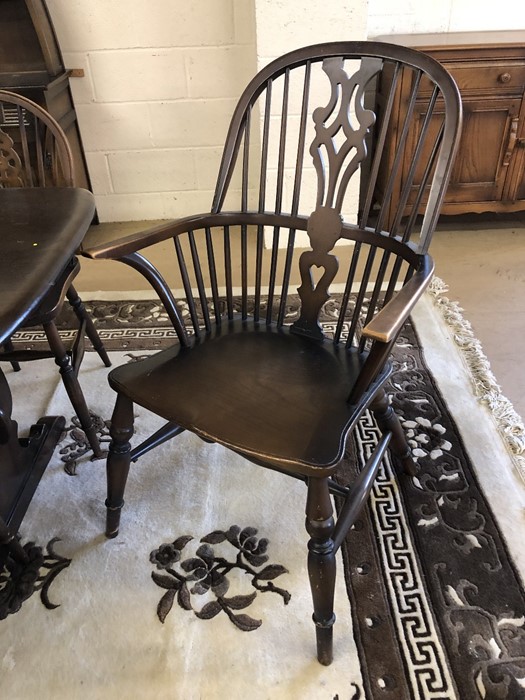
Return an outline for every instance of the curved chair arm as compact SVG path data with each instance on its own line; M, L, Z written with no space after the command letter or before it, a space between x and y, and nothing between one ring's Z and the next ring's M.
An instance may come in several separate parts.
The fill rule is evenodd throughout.
M373 340L372 346L361 371L359 377L348 398L349 404L356 404L380 374L402 327L407 320L413 308L427 287L432 277L434 266L431 256L425 255L423 259L423 266L407 283L378 313L371 322L366 325L362 332L363 337Z
M279 226L307 231L308 217L297 215L281 214L269 212L245 212L233 211L226 212L198 214L175 220L167 221L144 231L136 232L112 241L98 241L92 235L85 238L80 252L83 256L93 259L109 259L116 260L147 247L187 232L208 227L243 225L258 225Z
M200 214L175 220L171 220L145 230L137 232L109 241L91 242L89 236L85 238L82 245L81 254L85 257L93 259L109 259L116 260L147 247L163 241L188 230L212 224L210 214Z
M433 275L434 263L430 257L426 255L424 267L415 274L407 283L376 315L363 329L362 334L365 338L384 343L388 343L395 339L419 299L427 287Z

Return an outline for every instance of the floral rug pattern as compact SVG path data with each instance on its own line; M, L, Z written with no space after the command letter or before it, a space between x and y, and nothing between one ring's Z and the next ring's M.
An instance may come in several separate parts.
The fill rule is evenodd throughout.
M386 458L369 504L346 539L343 550L347 586L364 683L363 696L372 700L416 698L481 700L525 698L525 596L521 582L464 446L459 432L426 365L421 344L413 327L408 323L396 347L389 390L395 408L401 418L420 469L416 477L397 476ZM233 525L224 530L216 530L198 540L187 534L160 544L150 554L151 580L163 591L157 607L157 618L163 623L176 606L207 622L223 613L241 631L256 631L262 622L246 612L259 594L272 591L287 604L293 594L273 582L286 572L284 564L269 564L269 542L253 528ZM164 348L174 340L163 310L154 302L92 302L86 304L109 349L129 350L129 362L140 358L140 351ZM52 579L68 564L55 555L51 542L48 556L33 551L34 545L25 545L35 558L25 573L14 569L0 573L0 593L6 615L16 611L32 591L41 589L44 605ZM342 483L351 483L355 476L355 465L377 441L377 426L365 415L341 472ZM88 451L80 427L72 420L59 447L68 474L75 474L77 460ZM238 571L244 571L248 590L232 593L229 579ZM329 302L322 320L327 334L335 324L336 318ZM96 419L102 443L108 441L108 415ZM23 340L26 344L42 342L36 334ZM69 320L66 315L60 326L67 336ZM348 693L362 697L356 685ZM22 591L17 602L12 593L16 588ZM288 309L291 321L298 309ZM49 567L54 556L57 568Z
M46 549L32 542L26 542L23 546L23 550L26 560L22 561L8 553L4 559L0 574L0 620L19 611L24 601L39 590L42 603L47 609L51 610L59 606L50 600L49 591L51 585L58 574L70 565L72 560L59 555L55 550L54 546L59 540L55 538L48 543Z
M164 622L176 599L182 609L194 612L199 619L208 620L223 612L237 628L243 631L253 631L262 624L262 620L255 619L246 614L237 614L233 612L247 608L254 602L258 592L273 592L279 594L286 605L291 597L289 592L274 585L273 580L288 571L283 565L267 563L270 557L266 554L269 543L267 539L257 537L257 529L232 525L227 531L217 530L203 537L194 555L184 559L182 553L186 546L193 540L193 536L182 536L170 543L163 544L151 553L150 560L159 571L152 572L152 579L161 588L166 590L158 605L157 614L160 621ZM249 579L254 592L227 597L230 586L229 574L235 570L245 573L244 581ZM215 552L214 546L227 542L237 554L231 561ZM192 601L196 597L204 598L211 593L213 598L196 610ZM174 567L179 563L178 572Z

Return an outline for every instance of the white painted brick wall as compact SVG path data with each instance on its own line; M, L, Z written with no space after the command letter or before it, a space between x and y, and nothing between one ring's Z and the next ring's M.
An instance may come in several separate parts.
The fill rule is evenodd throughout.
M293 0L256 0L256 19L258 67L260 68L270 60L298 47L328 41L365 39L366 35L367 19L367 0L304 0L300 3Z
M190 143L198 143L202 146L208 147L217 145L217 133L226 134L237 99L227 98L208 99L204 98L199 100L183 100L168 102L156 102L148 105L148 115L152 144L158 148L173 146L185 147Z
M256 0L257 61L259 69L275 58L293 49L310 44L341 40L361 40L366 38L367 22L367 0L304 0L299 4L291 0ZM359 180L355 176L350 183L348 191L348 205L343 214L347 220L354 220L357 213L359 194ZM315 203L317 180L313 166L305 171L302 190L302 197ZM326 81L317 90L312 86L312 93L321 105L326 103ZM286 180L286 192L290 192L293 186L289 176ZM301 244L308 245L307 235L302 233L299 240ZM270 174L271 183L276 181L276 172ZM296 112L299 116L300 100L297 100Z
M234 10L236 4L229 0L47 0L47 5L52 15L55 28L59 35L62 50L75 52L117 50L136 48L229 45L235 43Z
M93 188L101 221L143 220L175 217L209 209L219 160L232 111L241 92L256 70L254 0L62 0L47 0L67 67L82 68L86 77L70 80Z
M491 0L432 0L423 3L419 0L368 0L368 36L373 37L391 34L410 33L420 33L525 29L525 4L511 0L495 3Z
M525 27L525 4L514 3L504 10L488 0L433 0L423 3L418 0L286 0L82 0L47 0L67 67L84 69L85 77L71 81L89 169L101 221L173 218L209 208L220 154L233 106L251 75L269 60L295 47L328 40L357 39L390 32L445 31Z

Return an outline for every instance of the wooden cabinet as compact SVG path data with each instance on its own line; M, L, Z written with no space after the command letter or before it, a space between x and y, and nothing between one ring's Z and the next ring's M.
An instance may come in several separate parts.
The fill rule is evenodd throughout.
M73 152L77 186L91 189L86 163L69 84L70 71L66 71L48 10L44 0L0 0L0 88L18 93L34 101L45 109L57 120L67 136ZM7 127L17 118L15 109L6 108L0 115L0 127Z
M462 97L464 113L463 131L459 151L442 210L443 214L460 214L468 212L511 212L525 209L525 31L489 32L385 36L377 39L413 47L430 55L443 64L456 80ZM410 86L401 84L397 109L402 109L403 94L408 92ZM419 132L419 114L416 106L412 138ZM394 128L390 138L398 138Z

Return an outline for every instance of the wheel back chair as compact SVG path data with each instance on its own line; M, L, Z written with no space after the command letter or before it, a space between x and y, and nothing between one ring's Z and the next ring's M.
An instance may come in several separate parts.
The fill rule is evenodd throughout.
M387 446L409 475L416 469L402 428L383 387L391 371L389 355L405 320L432 277L433 264L427 250L451 170L461 124L461 101L453 79L429 56L401 47L369 42L326 43L296 50L272 62L251 81L235 109L223 153L211 213L184 218L83 251L92 258L120 260L142 273L158 293L178 335L176 344L147 358L112 370L108 382L117 393L108 459L107 537L117 535L130 461L188 429L206 441L218 443L257 464L306 481L306 529L309 534L308 561L319 662L331 664L336 552L367 498ZM346 486L336 483L337 468L345 456L345 443L364 411L372 410L383 436L353 484ZM156 434L131 450L134 402L162 417L167 422ZM139 250L172 238L175 267L168 282ZM391 153L391 116L402 111L398 152ZM325 332L318 318L328 299L333 333ZM345 498L335 523L331 493ZM289 320L296 290L300 307L296 319ZM392 194L401 191L399 209L390 210ZM357 187L349 188L360 170L359 210L357 214ZM339 294L330 298L329 285L339 283ZM386 173L382 165L387 157L394 164ZM412 231L418 230L417 242L411 242Z
M20 370L19 362L53 357L60 370L63 382L87 440L96 458L104 456L99 443L95 427L78 380L79 369L84 353L84 339L86 334L106 366L110 366L110 361L93 323L73 285L73 281L80 270L79 260L74 256L55 280L51 280L49 292L22 327L43 326L50 350L34 350L17 348L10 338L4 345L0 360L10 362L16 372ZM75 186L74 164L71 150L65 134L59 124L40 106L27 98L8 91L0 90L0 187L44 187ZM69 301L79 322L79 328L71 350L67 350L56 326L55 320L62 308L65 297Z

